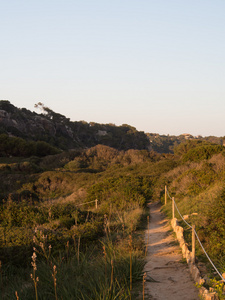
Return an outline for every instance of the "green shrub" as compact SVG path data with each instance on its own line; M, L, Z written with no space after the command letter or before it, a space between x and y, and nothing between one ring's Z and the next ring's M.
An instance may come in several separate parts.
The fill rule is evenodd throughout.
M61 226L66 227L68 229L70 229L75 223L75 222L74 218L68 217L62 216L64 217L61 217L59 218Z
M219 145L205 145L203 146L199 146L195 148L191 149L186 153L182 156L183 162L192 161L198 161L210 159L214 154L217 154L223 151L224 149L224 147Z
M212 255L217 258L219 257L223 257L224 259L225 253L225 226L224 228L225 220L225 188L224 188L220 196L218 196L209 209L206 211L207 225L204 229L205 236L207 244L207 247Z
M106 202L110 203L118 208L123 208L129 204L136 203L141 206L145 206L147 200L151 198L152 194L152 186L150 178L147 176L123 176L119 177L115 177L103 180L103 181L92 186L88 189L87 194L87 201L93 201L96 199L98 199L100 203Z
M180 156L184 155L192 149L206 145L211 145L211 143L205 141L199 140L189 140L180 144L174 148L174 154L178 156Z

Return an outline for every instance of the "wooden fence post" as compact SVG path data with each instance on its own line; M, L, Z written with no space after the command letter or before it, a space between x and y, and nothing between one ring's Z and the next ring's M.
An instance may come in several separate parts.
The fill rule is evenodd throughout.
M195 250L196 246L195 233L195 225L192 225L192 262L195 263Z
M98 200L96 198L95 203L96 210L98 207L98 203L97 205Z
M167 186L165 184L165 206L167 203Z
M175 216L175 208L174 201L174 197L172 197L172 217L174 220Z

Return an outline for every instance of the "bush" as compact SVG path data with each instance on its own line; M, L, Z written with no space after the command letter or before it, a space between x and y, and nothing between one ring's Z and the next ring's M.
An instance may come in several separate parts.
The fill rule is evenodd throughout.
M183 162L192 161L196 161L207 160L211 158L214 154L217 154L223 151L224 149L224 147L219 145L203 145L205 146L200 146L189 150L186 154L184 154L182 158L183 160Z
M224 228L225 220L225 187L219 196L217 198L211 206L207 211L206 217L207 219L207 225L204 230L206 240L207 244L207 247L212 255L216 258L225 256L225 226Z
M34 155L42 157L43 156L56 154L60 152L59 150L45 142L41 141L33 142L29 142L21 138L17 137L10 137L6 134L0 134L0 156L6 156L27 157L32 156Z
M150 178L147 176L123 176L115 178L115 177L107 179L90 187L87 193L87 201L93 201L97 198L101 203L105 201L109 203L109 202L121 209L123 205L129 205L127 204L137 203L141 206L145 206L147 200L151 198L152 194L152 186Z

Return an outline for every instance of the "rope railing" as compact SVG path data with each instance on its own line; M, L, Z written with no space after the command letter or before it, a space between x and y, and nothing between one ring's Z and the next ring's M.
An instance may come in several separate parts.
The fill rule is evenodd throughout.
M192 228L192 227L183 217L178 209L178 208L174 199L172 198L171 197L169 194L168 190L167 193L169 197L173 202L174 200L174 204L177 211L181 218L186 224L188 227Z
M213 267L214 269L220 277L221 278L223 282L225 282L225 278L223 278L223 277L214 264L207 253L202 244L199 238L195 229L195 228L188 223L183 217L180 212L175 201L173 197L171 197L166 187L165 189L166 193L170 199L171 199L173 204L177 211L179 215L186 225L193 230L194 230L195 235L199 243L199 244L201 247L206 256Z
M95 205L97 209L97 204L98 200L96 198L96 200L88 202L82 203L75 206L80 206L84 205L95 202Z

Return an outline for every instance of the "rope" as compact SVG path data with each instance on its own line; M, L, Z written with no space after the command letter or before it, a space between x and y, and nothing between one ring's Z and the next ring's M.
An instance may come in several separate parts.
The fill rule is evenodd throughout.
M191 228L193 227L187 222L186 221L181 214L177 207L175 200L173 200L173 199L169 194L168 190L166 189L168 195L171 200L174 201L174 205L175 205L177 211L181 218L187 225L188 226Z
M197 239L203 251L211 264L215 270L222 280L224 283L225 281L225 280L214 264L207 253L202 244L199 238L195 229L194 228L194 232ZM193 227L185 220L184 219L179 210L174 199L170 196L168 191L166 188L167 193L169 197L174 203L174 205L177 211L181 218L189 227L193 229Z
M76 206L80 206L84 205L95 202L97 201L95 200L93 201L92 201L80 204L76 205Z
M215 266L214 264L208 255L203 246L194 228L195 235L198 240L199 243L205 254L212 265L217 273L221 278L225 283L225 280L221 274Z
M192 226L187 222L186 221L181 214L177 207L175 200L172 201L174 201L174 205L175 205L177 211L181 218L187 225L188 226L192 229Z
M193 227L187 222L186 221L183 217L178 209L178 208L175 201L176 200L172 200L174 199L170 197L172 196L170 196L168 191L167 189L167 193L169 197L172 201L174 201L174 205L175 205L177 211L181 218L187 225L188 226L191 228Z
M168 195L171 200L172 200L172 198L169 193L167 189L166 190Z

